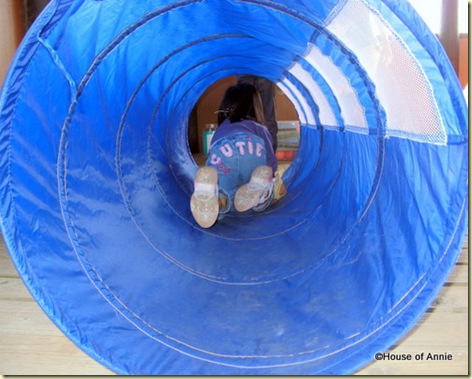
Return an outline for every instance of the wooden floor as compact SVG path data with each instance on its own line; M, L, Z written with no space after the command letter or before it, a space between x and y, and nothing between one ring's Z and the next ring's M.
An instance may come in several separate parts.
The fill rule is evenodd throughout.
M0 238L0 374L5 375L106 375L112 373L84 353L64 336L43 313L31 297L16 273ZM469 358L468 353L468 243L466 242L459 260L440 295L418 325L395 347L387 353L418 355L424 353L423 360L400 361L377 361L357 373L363 375L467 375ZM450 354L452 359L439 361L426 360L428 353L435 354Z

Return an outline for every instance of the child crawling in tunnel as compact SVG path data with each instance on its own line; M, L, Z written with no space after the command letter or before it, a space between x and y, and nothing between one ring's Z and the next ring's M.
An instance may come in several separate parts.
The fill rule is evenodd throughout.
M190 203L191 211L196 222L203 228L208 228L214 225L218 218L222 218L226 214L233 211L244 212L251 210L258 212L262 211L270 205L274 197L275 174L277 170L277 162L270 133L264 125L264 119L261 98L254 86L241 83L227 89L221 102L218 112L218 127L213 137L206 164L197 171L194 180L194 191Z

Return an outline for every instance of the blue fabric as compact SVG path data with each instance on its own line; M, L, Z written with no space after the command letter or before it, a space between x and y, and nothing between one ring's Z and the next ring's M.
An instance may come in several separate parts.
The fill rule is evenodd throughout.
M2 233L13 261L30 292L49 317L78 346L101 363L120 374L245 375L350 374L373 360L376 352L387 350L410 330L432 302L456 262L467 230L468 188L468 111L458 81L442 48L406 0L365 0L365 4L385 21L415 59L423 79L433 87L432 99L444 122L448 139L442 146L419 142L407 138L387 137L385 115L376 94L376 86L352 52L324 30L351 1L193 0L181 1L53 0L28 32L11 65L0 96L0 212ZM289 193L261 214L228 215L209 230L196 227L188 205L197 166L187 146L188 118L200 96L220 78L252 73L290 85L301 114L314 114L316 126L302 123L299 151L284 177ZM300 61L313 42L339 67L358 96L369 126L369 133L358 133L355 125L344 125L342 108L318 67ZM325 92L338 125L320 125L318 105L310 96L309 85L289 72L298 61Z

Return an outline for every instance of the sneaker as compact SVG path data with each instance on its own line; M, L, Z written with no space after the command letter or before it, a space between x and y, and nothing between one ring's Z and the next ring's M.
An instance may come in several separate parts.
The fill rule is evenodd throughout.
M270 197L273 185L272 177L273 173L272 168L268 166L259 166L254 170L248 183L241 186L237 191L234 200L235 209L240 212L244 212L251 209L267 200Z
M203 228L209 228L214 225L218 217L219 212L218 193L217 183L218 181L218 174L216 170L210 167L201 167L197 172L194 179L194 192L191 198L190 203L191 211L196 222Z

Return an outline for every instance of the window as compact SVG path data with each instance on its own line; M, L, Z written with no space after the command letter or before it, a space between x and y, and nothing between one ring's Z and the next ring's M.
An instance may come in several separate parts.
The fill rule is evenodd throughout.
M409 0L411 4L417 11L426 23L433 33L438 34L440 33L442 4L443 0ZM459 10L458 19L458 32L461 34L468 34L468 0L458 0L458 6Z

